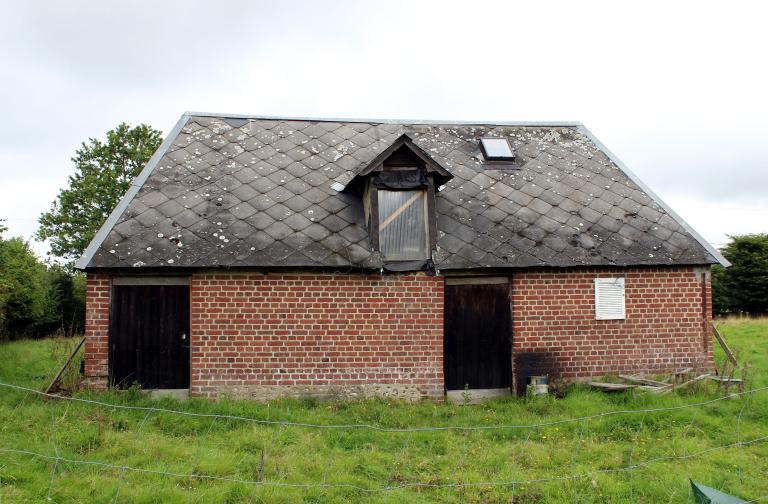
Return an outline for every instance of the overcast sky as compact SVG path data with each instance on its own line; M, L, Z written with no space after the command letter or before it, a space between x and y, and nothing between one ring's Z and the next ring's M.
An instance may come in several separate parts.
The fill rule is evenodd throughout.
M723 244L727 235L768 231L768 30L764 29L768 11L757 2L569 2L333 2L131 1L4 2L0 27L0 216L6 219L12 235L32 236L40 213L47 209L74 169L70 159L82 140L100 136L121 122L146 123L167 132L185 110L295 116L469 120L577 120L583 123L712 244ZM34 245L42 253L46 245Z

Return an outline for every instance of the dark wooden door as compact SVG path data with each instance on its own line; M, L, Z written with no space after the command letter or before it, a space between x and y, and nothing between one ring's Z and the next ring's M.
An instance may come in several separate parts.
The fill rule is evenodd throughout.
M507 388L511 386L511 320L509 290L508 282L495 284L465 285L446 285L445 289L444 346L445 380L446 390L479 389L490 389Z
M124 388L136 382L146 389L183 389L189 387L190 362L189 343L189 288L185 285L114 285L112 292L110 319L110 369L112 384Z

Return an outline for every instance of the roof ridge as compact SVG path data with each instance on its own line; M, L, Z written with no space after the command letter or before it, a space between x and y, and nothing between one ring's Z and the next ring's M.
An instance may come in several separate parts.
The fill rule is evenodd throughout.
M380 124L421 125L452 126L474 126L491 125L495 126L564 127L578 127L584 125L579 121L510 121L476 120L461 121L451 120L417 119L352 118L317 117L307 116L282 116L223 113L188 111L183 114L194 117L229 118L263 120L302 121L325 122L363 123Z

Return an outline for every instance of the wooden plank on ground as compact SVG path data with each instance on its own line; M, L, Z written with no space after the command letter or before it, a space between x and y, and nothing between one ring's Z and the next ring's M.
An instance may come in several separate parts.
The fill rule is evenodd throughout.
M668 386L668 383L663 382L650 379L638 376L630 375L619 375L619 378L628 381L639 383L645 385L660 387L664 387Z
M712 375L708 378L712 380L723 383L742 383L743 381L742 379L738 378L727 377L721 376L716 376Z
M663 392L667 392L681 388L690 385L690 384L710 377L712 373L706 373L684 382L673 386L663 391Z
M637 385L629 384L612 383L604 382L599 382L589 381L588 385L608 392L626 390L632 389L637 387Z
M659 394L663 393L671 388L671 384L666 384L663 386L659 386L641 385L636 388L647 391L655 394Z

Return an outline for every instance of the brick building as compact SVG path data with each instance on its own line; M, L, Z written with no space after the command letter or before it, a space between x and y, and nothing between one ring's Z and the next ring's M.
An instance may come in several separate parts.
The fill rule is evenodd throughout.
M444 397L445 392L465 390L503 393L521 389L529 375L578 378L617 373L712 367L710 264L728 262L662 202L579 123L537 124L444 123L295 119L185 114L119 203L76 266L87 272L86 375L92 387L140 385L150 389L188 389L194 395L214 397L221 394L265 400L280 396L364 397L380 395L410 399Z

